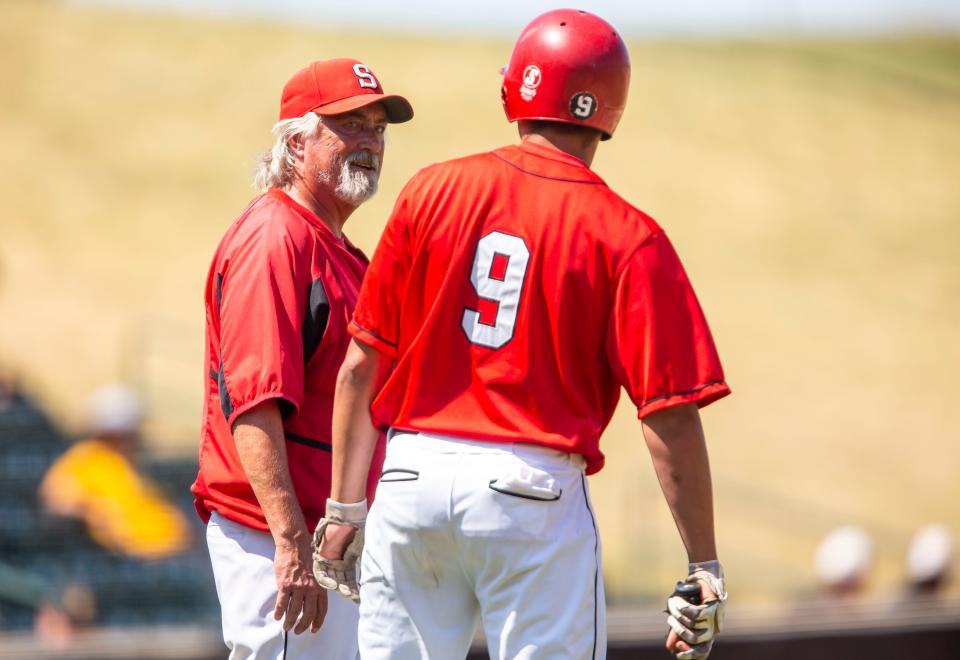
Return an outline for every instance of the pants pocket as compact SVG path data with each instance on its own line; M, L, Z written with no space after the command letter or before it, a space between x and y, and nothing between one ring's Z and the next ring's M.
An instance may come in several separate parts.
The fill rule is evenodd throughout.
M380 483L386 483L408 481L415 481L419 479L419 471L407 468L390 468L382 471L380 478Z
M505 470L502 475L489 481L488 487L498 493L520 498L547 502L559 500L562 495L562 489L553 475L545 471L525 463L519 463Z
M529 465L514 456L490 460L485 469L478 467L477 474L466 477L471 487L463 491L463 498L458 504L458 510L463 512L461 528L465 534L475 536L491 536L506 540L511 539L526 542L538 538L558 520L563 518L564 502L561 498L565 484L557 475Z

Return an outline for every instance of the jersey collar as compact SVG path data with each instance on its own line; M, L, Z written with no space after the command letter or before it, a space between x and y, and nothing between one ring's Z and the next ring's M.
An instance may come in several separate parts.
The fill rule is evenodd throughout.
M278 188L270 188L265 194L273 198L284 205L288 207L306 220L312 224L317 226L327 233L333 236L333 232L329 228L316 213L299 203L283 190Z
M341 237L336 237L329 227L310 209L304 206L295 200L283 190L276 188L271 188L264 194L273 198L282 204L288 207L322 232L332 241L353 250L358 250L349 240L345 234L341 233Z
M494 151L493 155L523 171L538 176L556 180L582 183L603 184L604 180L595 173L581 160L556 148L524 141L517 145L507 146Z

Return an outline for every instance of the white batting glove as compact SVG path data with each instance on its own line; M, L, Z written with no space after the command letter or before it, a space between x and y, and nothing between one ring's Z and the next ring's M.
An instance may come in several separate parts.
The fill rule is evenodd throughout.
M692 604L680 595L673 595L668 600L668 625L680 638L690 646L690 650L676 653L675 657L679 660L705 660L711 652L714 639L721 631L727 595L724 584L723 571L717 560L690 565L690 572L683 582L695 584L700 580L704 581L717 596L698 605Z
M357 564L362 552L364 541L364 528L367 512L367 503L365 499L358 503L344 504L327 498L325 517L321 519L314 533L313 542L313 572L318 583L327 590L335 591L354 602L359 603L359 593L357 575ZM342 559L327 559L319 554L320 547L323 542L326 529L329 523L352 526L356 531L352 540L345 550Z

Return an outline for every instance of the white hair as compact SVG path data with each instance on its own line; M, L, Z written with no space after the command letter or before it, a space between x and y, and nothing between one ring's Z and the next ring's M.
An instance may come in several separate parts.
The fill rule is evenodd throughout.
M341 164L336 186L334 192L337 197L354 205L358 205L368 200L378 191L379 159L374 155L355 152L348 155ZM376 172L358 171L350 171L350 164L358 162L372 164L375 168ZM329 183L329 175L324 179Z
M275 137L275 141L271 149L264 151L258 158L254 182L254 186L262 192L272 188L285 188L293 181L298 160L290 145L290 141L298 137L313 135L317 133L320 123L320 117L315 113L309 112L300 117L278 121L271 130Z

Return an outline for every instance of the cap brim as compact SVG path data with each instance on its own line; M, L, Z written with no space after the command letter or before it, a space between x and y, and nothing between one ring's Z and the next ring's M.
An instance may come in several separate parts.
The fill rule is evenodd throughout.
M390 95L372 94L366 93L343 99L313 108L313 112L322 115L339 115L375 103L382 103L389 123L401 123L406 122L413 118L414 114L412 106L404 97L397 95Z

